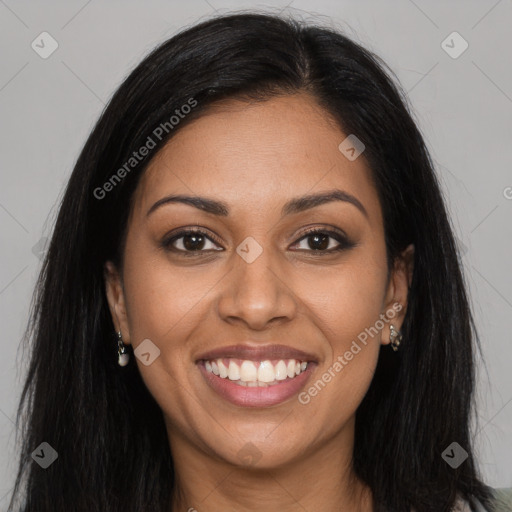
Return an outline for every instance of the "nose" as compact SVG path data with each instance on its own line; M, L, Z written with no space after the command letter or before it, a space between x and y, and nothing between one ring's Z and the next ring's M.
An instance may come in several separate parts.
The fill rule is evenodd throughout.
M234 254L234 267L226 277L227 279L218 301L218 312L222 319L229 323L243 323L249 328L255 330L264 330L271 322L278 323L287 323L295 316L297 308L297 301L289 282L286 282L282 268L268 250L264 250L256 260L250 263L241 258L238 254Z

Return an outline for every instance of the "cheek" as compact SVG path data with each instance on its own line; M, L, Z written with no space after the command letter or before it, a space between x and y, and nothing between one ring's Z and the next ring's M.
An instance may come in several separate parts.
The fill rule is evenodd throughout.
M132 244L125 251L124 282L131 341L134 351L143 340L149 339L160 351L157 357L147 366L137 358L136 363L146 386L161 408L169 416L184 423L184 429L187 424L193 424L193 417L186 417L190 412L188 393L184 393L182 389L189 387L188 380L192 364L187 349L187 339L198 325L201 300L206 300L205 291L213 286L214 282L204 274L202 281L193 277L192 270L188 271L174 270L163 255L156 255L150 250L132 240Z
M173 268L165 256L152 254L146 250L137 250L136 245L132 251L126 251L125 278L125 287L128 313L130 321L130 331L134 335L134 343L146 337L164 341L170 338L177 338L177 331L182 332L186 325L193 325L194 317L194 310L198 304L207 299L205 292L214 285L215 281L211 274L207 272L206 267L191 269L183 268L179 269Z
M344 352L353 340L361 333L373 326L379 318L382 308L385 292L387 270L384 262L376 263L375 259L367 257L361 251L358 255L353 257L329 272L322 272L311 275L304 274L301 280L303 290L300 292L318 325L330 343L334 353L338 354Z
M385 293L387 270L384 251L380 259L378 247L373 251L360 251L358 255L350 258L327 274L318 273L314 279L305 279L303 287L307 284L307 306L318 328L322 333L329 347L330 355L322 364L309 388L305 390L309 395L303 397L305 402L310 400L316 414L330 410L329 414L339 415L338 421L346 421L346 415L354 412L362 400L372 380L378 358L383 324L380 318Z

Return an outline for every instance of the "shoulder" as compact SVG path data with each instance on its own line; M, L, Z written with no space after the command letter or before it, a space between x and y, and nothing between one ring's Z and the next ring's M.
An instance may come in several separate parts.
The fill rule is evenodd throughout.
M477 500L475 511L472 510L468 502L460 496L458 497L454 506L450 512L512 512L512 488L490 488L493 495L493 502L494 508L492 511L486 508ZM410 512L416 512L413 508Z
M475 512L512 512L512 488L491 488L493 495L493 502L494 508L492 511L486 508L477 500ZM451 512L473 512L468 502L459 496Z
M512 512L512 488L495 488L493 490L495 503L497 511L502 512Z

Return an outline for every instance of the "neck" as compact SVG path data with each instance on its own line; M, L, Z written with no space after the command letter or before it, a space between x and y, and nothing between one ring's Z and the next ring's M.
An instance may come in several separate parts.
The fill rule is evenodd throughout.
M197 445L173 432L170 437L175 471L173 512L215 512L221 510L242 512L254 512L264 510L270 512L295 512L299 510L321 510L327 512L349 511L354 512L374 512L371 489L358 479L351 466L353 443L347 443L347 430L343 440L338 436L311 449L311 453L298 454L293 460L279 466L264 467L259 465L242 467L198 449ZM349 437L353 440L353 426L349 430Z

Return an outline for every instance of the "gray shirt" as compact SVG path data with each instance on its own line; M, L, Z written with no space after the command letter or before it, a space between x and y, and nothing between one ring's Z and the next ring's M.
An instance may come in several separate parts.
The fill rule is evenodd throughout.
M493 489L495 504L495 512L512 512L512 488L504 488L500 489ZM459 498L457 501L455 506L452 510L452 512L472 512L468 502ZM476 512L492 512L486 508L476 499Z
M493 489L495 505L495 510L492 511L484 507L477 499L475 512L512 512L512 488L503 488L501 489ZM451 512L473 512L468 502L459 496ZM411 512L415 512L414 508Z

